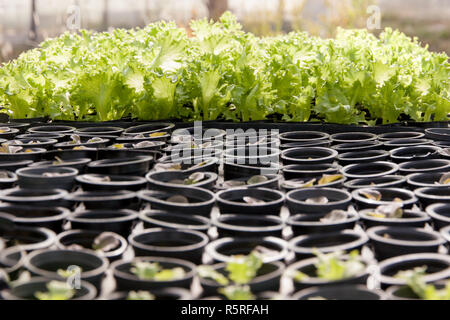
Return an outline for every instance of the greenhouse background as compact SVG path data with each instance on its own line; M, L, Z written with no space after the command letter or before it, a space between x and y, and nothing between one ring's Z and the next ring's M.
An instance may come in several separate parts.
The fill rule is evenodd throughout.
M56 36L68 30L86 29L105 30L115 27L131 28L144 26L151 22L162 20L175 20L179 26L189 27L189 20L205 17L217 18L224 10L229 10L237 16L245 29L258 35L268 35L297 30L305 30L325 37L334 35L337 26L348 27L366 27L369 18L379 7L381 22L372 31L376 33L388 26L399 29L411 36L416 36L433 51L450 53L450 0L435 0L429 1L415 0L242 0L135 0L132 5L127 0L13 0L0 0L0 61L7 61L16 57L23 51L36 46L45 38Z

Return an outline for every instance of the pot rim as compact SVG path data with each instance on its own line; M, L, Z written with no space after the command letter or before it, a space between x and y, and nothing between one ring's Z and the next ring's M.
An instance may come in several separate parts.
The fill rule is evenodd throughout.
M370 178L382 177L388 175L392 175L396 173L399 169L399 165L396 164L391 162L383 161L374 161L376 162L350 164L342 168L342 174L349 178L353 179ZM353 174L347 172L357 167L364 167L377 166L375 165L385 166L390 169L379 173L369 174Z
M367 189L381 191L379 190L398 192L398 193L408 195L409 197L408 199L402 200L403 205L407 205L417 203L418 199L415 194L411 191L406 189L396 188L386 188L374 187L370 187L368 188L359 188L355 190L352 191L352 195L353 199L357 200L370 205L381 205L390 204L393 202L391 201L385 201L381 200L379 201L365 198L360 195L360 192Z
M210 219L203 216L197 215L188 215L180 213L175 213L167 211L161 210L153 210L147 209L139 211L139 219L145 222L150 223L156 223L164 228L183 229L194 230L198 231L210 228L211 223ZM161 220L158 220L148 216L148 214L152 214L156 215L160 214L175 217L185 218L199 221L203 224L197 225L188 225L177 223L170 222L166 222Z
M351 201L352 199L352 195L348 192L344 190L335 188L304 188L302 189L297 189L290 191L286 194L286 200L287 202L291 202L297 204L306 204L306 201L298 200L292 197L293 194L301 192L310 191L316 191L331 192L338 193L346 196L345 197L345 198L341 200L329 202L325 204L318 204L314 203L308 204L306 205L314 207L328 206L332 206L337 205L344 204Z
M201 188L195 187L191 187L187 186L185 187L181 187L178 189L188 189L196 192L197 193L203 193L203 195L207 195L209 199L205 200L203 198L200 202L188 203L182 203L170 202L148 195L148 193L163 193L172 194L173 192L160 191L148 190L141 190L136 193L138 198L144 201L152 203L153 202L162 205L169 205L175 208L176 207L181 208L185 207L192 208L203 206L213 205L216 201L214 193L209 190Z
M138 218L138 214L136 211L128 209L119 209L115 211L113 210L105 210L86 210L75 212L69 216L67 220L72 222L87 223L109 223L116 222L116 223L136 220ZM83 217L89 215L93 213L109 213L115 216L117 215L119 217L103 218L89 218Z
M390 226L376 226L366 230L367 235L372 241L376 241L384 244L400 246L405 247L416 247L439 246L444 244L447 242L443 238L439 232L435 231L427 230L423 228L406 228L398 226L394 227ZM433 237L433 240L418 241L408 240L401 240L393 238L385 238L377 233L382 231L389 232L387 231L401 232L405 233L414 234L420 233L429 235Z
M353 212L346 212L351 216L346 218L346 219L342 221L325 223L318 221L297 221L293 219L300 217L301 216L319 216L324 214L322 213L318 213L298 214L292 215L288 218L287 223L287 225L296 227L299 226L338 226L342 224L345 224L354 222L356 223L360 218L357 213Z
M450 225L450 215L449 217L440 214L435 211L438 208L445 207L449 207L450 209L450 204L442 203L435 203L428 206L427 206L425 210L428 215L432 218L448 222Z
M215 194L215 197L218 202L228 205L237 206L242 206L243 208L252 207L262 207L275 205L284 203L285 199L285 195L280 191L272 189L266 188L257 188L235 187L237 188L232 188L220 191ZM269 193L276 194L279 198L275 200L269 201L262 203L251 204L243 202L233 201L222 198L224 194L231 192L235 192L240 191L244 193L249 192L255 192L260 191L264 193Z
M262 216L234 214L224 214L219 216L212 219L212 224L218 228L235 231L254 232L261 232L282 231L285 226L283 219L277 216L273 215L262 215ZM227 218L231 218L255 220L268 221L273 222L276 224L272 226L259 227L249 226L239 226L224 222L222 221Z

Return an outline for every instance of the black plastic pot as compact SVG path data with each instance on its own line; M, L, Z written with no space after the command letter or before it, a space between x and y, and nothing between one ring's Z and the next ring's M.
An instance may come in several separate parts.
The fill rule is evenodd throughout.
M276 261L282 261L288 256L288 243L282 239L274 237L254 238L234 238L228 237L226 238L222 238L211 242L207 245L206 250L207 256L217 263L224 262L229 262L233 260L233 256L238 255L248 255L253 251L259 247L263 263L270 263Z
M279 163L272 163L267 166L250 165L238 164L231 162L224 161L223 165L224 177L225 180L230 180L249 177L249 176L262 175L269 175L269 174L273 175L278 173L281 167Z
M362 248L369 240L368 236L364 233L351 230L345 230L337 232L321 233L298 236L289 241L289 248L294 252L297 260L313 257L316 250L325 254L340 251L349 252L355 250L361 250Z
M382 218L374 217L368 213L375 211L372 209L367 209L359 211L360 218L365 227L368 228L379 226L404 227L420 228L424 228L426 224L430 222L430 218L425 212L409 210L404 210L401 218Z
M425 134L421 132L407 131L405 132L390 132L379 135L379 140L382 141L386 141L404 139L420 139L426 136L425 135Z
M208 216L211 212L212 208L215 203L215 195L210 191L205 189L190 187L185 188L174 191L157 191L143 190L138 192L137 195L142 201L150 203L152 209L159 209L171 212L177 212L185 214L195 214L204 216ZM176 195L182 195L188 199L188 203L171 202L167 200Z
M450 245L450 228L447 224L447 226L441 229L440 231L441 235L445 238L448 244L449 247Z
M19 161L1 161L0 164L0 170L4 170L14 172L18 169L25 167L33 163L33 160L23 160Z
M285 197L282 192L275 190L263 188L232 188L232 189L220 191L216 194L217 204L221 213L226 214L232 213L241 214L243 213L253 215L278 215L285 201ZM254 202L250 203L245 201L246 196L247 197L264 202Z
M438 232L417 228L392 227L384 226L380 226L367 229L367 234L369 237L376 256L378 260L383 260L389 258L406 254L418 253L435 252L437 253L440 246L445 244L445 240Z
M297 279L292 279L295 290L296 291L302 290L309 287L320 287L337 286L360 285L365 285L369 276L368 268L367 267L369 262L362 260L359 261L367 266L363 271L349 278L338 280L331 281L317 277L317 269L315 265L319 262L319 258L315 257L300 261L290 265L286 270L286 274L289 275L295 274L295 272L299 271L308 276L300 281L295 280Z
M439 184L439 182L442 177L445 173L443 172L430 172L426 173L418 173L412 174L407 176L407 182L409 186L413 189L421 188L425 187L438 188L438 187L443 188L447 188L450 186L443 184Z
M30 133L36 133L40 134L51 133L65 134L69 134L75 131L76 129L75 127L60 125L47 125L43 126L39 126L30 128L27 131Z
M276 138L267 138L261 139L257 136L253 136L249 137L232 139L227 139L223 145L225 150L230 149L244 147L255 146L269 148L279 148L280 144L280 140ZM220 148L222 148L221 142L217 140L213 142Z
M419 188L414 191L415 195L419 198L420 203L425 207L432 204L437 203L450 203L450 187L445 188L439 187L425 187L423 188Z
M339 164L343 165L356 164L372 162L383 161L387 160L389 157L389 152L382 150L369 150L365 151L360 151L348 152L340 154L337 158Z
M133 175L142 176L146 174L151 168L155 159L151 156L137 156L133 158L126 158L108 159L95 161L88 164L88 171L92 173L104 174L111 175Z
M364 151L371 150L381 149L384 147L383 143L382 143L378 141L367 141L365 142L344 143L338 144L333 146L334 149L340 153L352 152L366 150Z
M48 151L43 157L45 159L54 161L56 156L57 157L65 161L70 161L82 159L86 159L87 158L91 160L96 160L97 158L97 149L93 148L84 148L82 149L67 149L63 150L61 149Z
M335 174L339 173L340 169L337 165L333 164L318 164L316 165L288 165L283 167L282 170L283 175L286 180L297 179L307 179L319 177L326 174L330 175L331 174Z
M275 262L267 263L263 264L260 269L258 269L256 276L247 284L250 288L250 291L254 294L258 294L267 291L279 291L280 287L280 280L285 268L283 263L276 261ZM221 294L218 291L222 286L212 279L199 277L201 286L203 290L202 296L209 296ZM222 274L227 275L226 267L226 263L220 263L212 266L214 270Z
M147 187L147 181L145 178L137 176L113 175L89 174L84 175L78 175L75 180L81 186L84 191L109 191L109 192L125 190L130 191L138 191ZM101 181L106 180L108 181Z
M375 178L395 174L399 170L399 166L393 163L380 161L381 162L374 162L357 164L353 164L346 166L342 169L342 172L347 178L352 179Z
M425 145L423 146L419 146L403 147L394 149L390 151L390 155L391 159L397 163L399 163L416 160L438 159L441 157L439 152L441 149L435 146L429 146Z
M155 290L148 291L153 295L155 301L156 300L170 301L175 300L192 300L193 298L191 294L187 289L181 288L170 287L166 288ZM129 297L130 292L126 292L122 291L123 292L114 292L108 295L104 300L128 300L128 295Z
M70 222L73 229L76 229L114 232L126 237L130 234L133 226L138 217L138 213L132 210L124 209L120 210L116 208L113 208L109 210L92 210L76 212L71 215L68 219Z
M248 238L255 237L265 237L272 236L282 238L283 229L285 225L282 219L276 216L268 216L233 214L224 214L213 219L212 223L217 229L219 238L228 237L244 237Z
M172 190L176 191L180 188L189 187L195 187L207 189L212 190L219 176L215 173L209 172L204 172L204 179L196 183L187 185L183 183L192 173L188 172L178 171L161 171L157 172L149 172L145 177L151 190ZM180 181L177 183L172 181L175 180Z
M39 207L27 205L18 205L5 203L0 205L0 212L8 213L13 217L13 221L17 226L37 227L41 227L50 229L56 232L60 232L62 229L63 223L70 213L68 209L61 207Z
M348 286L336 286L314 287L306 289L296 293L293 297L294 300L309 300L314 299L320 297L321 299L332 300L385 300L385 295L381 291L375 290L369 290L366 286L358 285L350 285Z
M209 240L205 234L201 232L190 230L182 230L155 228L150 229L145 229L129 236L128 241L133 248L136 256L153 256L175 258L187 260L197 264L201 264L204 248L208 244Z
M92 160L88 158L79 158L81 159L65 160L62 162L57 161L53 160L43 161L33 163L28 166L31 168L62 168L60 167L71 168L76 169L80 173L84 172L85 168Z
M291 214L327 213L337 209L346 210L350 204L352 198L348 191L330 188L305 188L291 191L286 194L286 204ZM313 198L317 198L319 197L326 197L329 201L326 203L308 203L307 199Z
M450 225L450 204L448 203L434 203L436 204L432 204L426 208L426 211L433 221L433 223L435 230L439 230L449 225Z
M136 197L136 193L130 191L120 190L118 191L99 191L95 192L87 191L79 191L70 194L65 197L66 201L71 204L72 207L75 207L82 203L83 203L86 209L93 210L100 209L98 210L119 209L124 209L128 208L133 209L137 209L139 205L139 201Z
M395 140L390 140L385 142L384 145L388 150L394 149L402 147L409 147L425 145L431 145L432 141L433 140L425 139L397 139Z
M24 134L18 135L15 137L18 139L38 139L38 140L42 138L49 139L53 139L58 141L59 142L65 141L69 139L69 136L64 134L54 133L28 133Z
M194 140L197 141L204 141L202 142L217 140L221 140L225 137L226 133L224 130L215 128L205 128L199 127L193 126L195 127L190 127L177 129L172 132L172 136L170 142L173 144L177 144Z
M6 300L37 300L35 293L39 292L43 292L47 291L47 283L52 280L45 278L39 277L35 277L8 290L1 292L2 298ZM80 282L81 289L76 289L74 297L69 300L94 300L97 294L97 289L90 283L85 281Z
M0 268L4 270L8 276L10 281L17 280L18 277L25 261L26 255L26 251L19 245L0 250ZM0 295L1 298L1 292Z
M341 177L331 182L323 184L317 184L312 187L314 188L341 188L347 179L345 176L341 175ZM302 184L307 182L311 180L312 179L293 179L291 180L284 180L281 184L281 189L285 191L286 192L299 189L299 187L294 183L295 184L290 184L290 182L301 182ZM321 176L318 176L313 179L316 179L315 184L319 180L320 180Z
M42 190L58 188L57 189L71 190L75 184L75 178L78 174L78 170L73 168L65 167L47 167L37 168L30 167L26 168L23 168L16 171L18 178L18 184L20 188L27 189L37 189Z
M400 172L405 175L414 173L437 172L448 172L450 169L450 160L440 159L432 159L430 160L420 160L405 162L400 164L399 167Z
M98 137L99 141L91 142L88 141L92 138L90 137L86 137L80 136L81 140L81 143L75 143L75 144L71 141L61 142L54 145L55 150L56 149L69 150L74 150L74 148L82 147L94 149L100 148L104 148L111 141L108 139L106 139Z
M38 138L40 139L34 138L26 138L22 139L17 139L9 141L8 143L10 146L23 147L24 149L33 148L38 148L47 149L45 150L53 149L53 145L57 144L59 142L55 139L47 138Z
M296 148L284 150L281 155L281 160L284 165L297 164L303 164L307 165L314 164L331 163L335 160L338 155L338 152L334 150L329 148L313 147L299 147L301 148Z
M42 250L34 251L28 255L25 261L25 268L32 273L31 274L49 279L53 279L65 281L65 278L61 277L57 271L61 269L66 270L71 266L77 266L81 268L80 279L88 282L94 285L100 291L101 283L109 264L106 258L99 256L95 251L86 249L82 250L75 250L49 249L47 250Z
M328 140L330 136L326 133L315 131L296 131L292 132L288 132L282 133L278 136L282 144L289 143L306 143L321 140Z
M280 150L275 148L270 148L255 146L249 147L241 147L230 149L228 149L223 153L225 161L240 165L261 166L266 166L272 163L278 163L280 155Z
M330 136L331 139L334 144L347 143L356 143L363 142L374 141L378 139L378 136L374 134L366 132L346 132L344 133L337 133Z
M12 188L16 183L18 179L17 175L13 172L4 170L0 170L0 171L6 175L6 177L1 177L0 180L0 189L5 189Z
M211 172L218 173L219 165L219 158L215 157L195 157L178 159L166 156L159 159L158 162L155 166L155 171L167 171L167 166L172 166L177 165L181 167L180 171L191 172L189 173L200 172Z
M29 148L25 149L24 147L24 149L16 153L0 153L0 161L3 162L17 162L25 160L31 160L35 162L40 160L46 152L48 150L41 148ZM24 152L25 150L29 150L29 152Z
M413 192L405 189L395 188L375 188L366 188L354 190L352 193L352 197L356 202L360 210L368 208L375 208L382 205L386 205L390 204L397 198L401 200L403 207L407 209L412 208L413 205L417 203L418 199ZM369 199L362 195L361 193L366 191L378 191L381 195L381 200Z
M144 210L139 213L139 217L143 224L145 229L154 228L172 229L191 230L207 233L209 229L211 224L210 219L202 216L194 215L189 215L183 214L164 211L152 210Z
M96 126L94 127L88 127L80 128L75 131L75 134L83 135L96 136L105 136L103 135L119 136L124 130L123 128L117 127Z
M92 250L94 241L97 237L103 233L103 231L87 230L75 230L66 231L59 234L56 239L55 244L58 249L71 249L71 246L78 245L86 249ZM128 246L127 240L121 236L115 233L109 232L108 235L114 237L119 243L118 247L112 250L105 252L100 250L96 253L107 258L110 262L115 261L121 258Z
M144 141L160 141L167 142L170 138L170 134L168 133L161 135L151 136L152 132L148 134L138 135L126 135L118 137L115 141L115 142L120 144L129 143L135 144Z
M263 176L267 178L267 181L263 181L255 183L248 184L249 179L252 178L251 176L240 178L230 180L222 182L223 183L216 183L215 188L216 189L221 190L225 190L231 188L231 187L226 185L227 182L233 181L242 183L242 185L237 185L236 187L259 188L279 189L279 183L282 177L281 175L277 174L268 174Z
M19 133L19 129L13 128L4 128L7 129L5 132L0 133L0 139L3 139L8 140L12 139Z
M0 192L0 200L9 203L17 204L22 205L27 205L39 207L54 207L60 206L67 207L67 202L63 199L68 193L67 191L60 189L50 189L46 190L13 188L11 189L5 189Z
M148 123L150 124L145 124L131 127L126 129L122 134L125 136L134 136L139 134L148 135L158 132L165 132L169 133L174 129L175 125L171 123Z
M327 139L323 140L314 140L302 142L298 142L282 143L279 148L282 150L291 149L289 148L309 147L322 147L327 148L331 146L331 141Z
M360 217L354 212L348 212L348 217L340 221L326 222L319 221L329 213L302 214L294 215L289 217L287 221L287 225L291 227L294 236L298 236L303 235L317 233L329 233L336 232L344 230L353 229L358 221Z
M371 178L366 178L350 180L345 182L344 186L349 189L372 188L372 187L379 188L398 188L403 186L406 182L406 177L395 175L386 175L386 176Z
M379 263L380 280L382 289L385 289L390 286L406 285L406 281L395 276L401 271L412 270L417 267L426 267L426 275L422 278L425 282L430 283L450 278L450 255L431 253L420 253L418 254L407 254L385 260Z
M389 287L386 291L388 301L389 300L421 300L419 296L409 287L409 286L406 285L402 286L393 286ZM444 289L446 285L446 282L447 281L443 280L433 284L436 288L436 289L440 290Z
M450 129L448 128L428 128L430 129L425 129L425 133L428 139L429 138L435 140L446 141L450 141Z
M22 133L26 131L30 126L30 123L11 122L10 122L2 122L1 124L0 122L0 127L4 127L9 128L18 129L20 133Z
M116 282L117 290L122 291L130 291L132 290L137 291L141 290L150 291L157 289L162 289L170 287L178 287L190 289L195 273L195 265L188 261L178 259L159 257L139 257L132 260L133 261L120 260L115 262L110 266L113 271L113 275ZM161 281L140 279L140 278L131 272L134 262L142 262L157 263L164 269L170 269L180 267L185 270L185 275L180 279Z

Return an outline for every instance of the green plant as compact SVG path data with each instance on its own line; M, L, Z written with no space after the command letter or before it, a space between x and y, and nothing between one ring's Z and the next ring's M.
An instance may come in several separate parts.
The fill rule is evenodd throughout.
M140 261L133 263L132 269L131 267L131 272L136 275L139 279L146 280L163 281L167 281L180 279L184 277L185 273L184 268L178 267L171 269L164 269L157 263L153 263Z
M229 286L222 288L219 289L219 292L225 296L228 300L254 300L255 298L253 294L252 294L249 286L243 285L245 286L239 285L232 285L234 286Z
M352 251L347 257L343 252L338 252L327 254L322 254L316 250L315 253L319 261L315 263L316 275L319 278L330 281L336 281L349 278L359 274L365 270L365 264L361 262L361 258L357 250ZM300 282L310 277L308 275L300 271L296 271L293 276L293 279Z
M65 282L55 281L51 281L46 284L48 292L36 292L35 297L40 300L69 300L75 296L75 290L71 288L69 284Z
M426 274L427 267L418 267L411 270L401 271L396 274L396 278L404 279L409 287L420 299L427 300L450 300L450 281L447 281L445 287L442 289L438 289L432 284L427 284L423 278Z
M155 296L149 292L147 291L130 291L127 297L127 300L155 300Z

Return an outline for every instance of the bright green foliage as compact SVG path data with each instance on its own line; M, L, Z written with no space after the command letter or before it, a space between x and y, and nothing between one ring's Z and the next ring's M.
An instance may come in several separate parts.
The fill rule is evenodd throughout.
M65 282L55 281L51 281L46 285L48 290L47 292L37 292L35 293L35 297L40 300L69 300L74 297L75 293L75 290L71 288L69 284Z
M253 294L251 293L250 288L251 287L247 286L234 285L232 286L225 287L219 289L219 293L223 294L228 300L254 300L255 298Z
M420 299L425 300L450 300L450 281L447 281L446 286L442 289L437 289L434 285L426 283L423 278L426 274L426 267L419 267L412 270L401 271L395 276L406 281L407 284L411 289Z
M256 276L258 271L263 264L261 257L255 251L246 256L236 256L234 260L227 263L226 269L229 273L229 277L234 283L239 284L247 284Z
M185 276L185 272L183 268L178 267L171 269L163 269L158 263L154 263L146 262L139 261L134 263L130 271L134 274L140 279L145 280L164 281L168 281L180 279Z
M191 22L193 36L189 37L184 29L179 28L173 23L158 22L144 28L131 30L117 29L109 33L93 33L85 30L78 34L65 33L60 37L43 42L39 48L25 52L17 59L0 67L0 104L12 118L27 118L47 116L53 119L102 121L119 119L129 116L143 120L177 119L182 120L217 120L248 121L270 119L299 122L316 120L339 123L394 123L402 120L425 121L448 120L447 115L450 111L450 66L447 55L430 52L417 41L397 31L386 29L378 38L365 30L338 30L336 39L324 39L297 32L282 36L259 38L250 33L245 33L232 14L226 12L216 24L203 19Z

